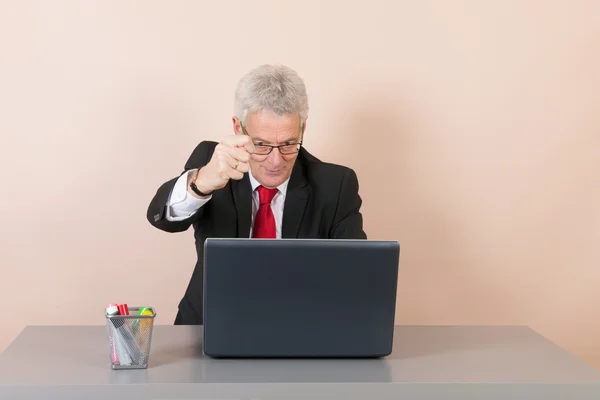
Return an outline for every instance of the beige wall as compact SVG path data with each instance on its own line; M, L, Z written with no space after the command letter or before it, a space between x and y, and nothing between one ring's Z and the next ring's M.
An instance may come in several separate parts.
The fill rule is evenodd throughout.
M110 301L155 306L160 324L171 324L194 264L193 233L167 234L152 228L145 220L146 206L160 183L178 174L196 142L229 134L233 92L238 77L259 63L280 62L296 68L306 80L312 105L305 146L322 159L354 166L360 178L367 232L374 239L400 239L402 249L397 318L400 324L526 324L595 365L600 367L600 73L600 1L323 1L148 1L39 1L0 2L0 169L2 179L0 245L2 321L0 327L1 350L28 324L103 324L103 306Z

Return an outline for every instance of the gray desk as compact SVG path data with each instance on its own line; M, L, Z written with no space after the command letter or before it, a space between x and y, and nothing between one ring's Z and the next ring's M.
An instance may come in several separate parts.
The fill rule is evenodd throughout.
M25 329L0 357L0 399L217 399L487 399L600 399L600 373L575 357L526 327L404 326L396 328L394 352L390 357L378 360L215 360L204 357L199 348L201 327L175 326L155 326L149 369L111 371L105 326L33 326Z

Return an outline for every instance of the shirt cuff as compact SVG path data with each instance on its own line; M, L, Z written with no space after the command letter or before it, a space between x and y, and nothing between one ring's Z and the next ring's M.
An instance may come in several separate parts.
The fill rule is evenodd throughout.
M167 202L166 217L168 221L180 221L188 218L192 216L205 204L212 198L212 196L202 199L197 198L188 193L187 188L187 181L188 175L194 171L191 170L186 173L181 175L174 186L170 194Z

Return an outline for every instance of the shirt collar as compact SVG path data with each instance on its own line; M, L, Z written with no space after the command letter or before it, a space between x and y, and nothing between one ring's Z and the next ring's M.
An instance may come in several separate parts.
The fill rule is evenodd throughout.
M251 169L249 169L248 173L253 193L255 191L257 187L261 185L252 174ZM285 194L286 194L287 188L289 181L289 176L282 184L277 187L280 193Z

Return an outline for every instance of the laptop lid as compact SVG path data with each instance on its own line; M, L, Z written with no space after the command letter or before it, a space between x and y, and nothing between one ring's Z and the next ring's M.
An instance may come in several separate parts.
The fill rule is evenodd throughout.
M218 239L210 238L205 241L204 262L204 307L203 352L211 357L382 357L391 353L394 323L400 247L396 241L309 239Z

